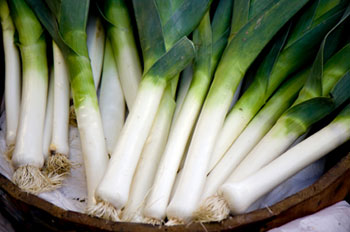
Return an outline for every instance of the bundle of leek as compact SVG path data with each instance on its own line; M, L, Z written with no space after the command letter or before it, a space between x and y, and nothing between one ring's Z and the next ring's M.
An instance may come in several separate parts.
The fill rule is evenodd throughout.
M322 4L314 3L301 15L291 33L287 30L276 42L263 62L258 70L256 78L234 108L235 115L242 115L246 113L246 109L250 112L248 117L241 117L246 119L254 115L250 114L260 108L263 103L263 98L269 97L280 82L284 80L288 73L293 71L300 66L304 64L308 57L303 53L306 48L310 49L310 54L315 53L318 42L313 39L324 35L339 19L344 11L344 2L339 2L338 5L333 5L329 9L329 0L324 0ZM271 128L286 109L290 107L296 98L299 91L303 86L308 75L305 71L298 74L286 82L273 96L259 112L238 137L216 165L213 169L209 172L201 198L202 202L203 201L215 194L218 188L228 177L237 166ZM208 202L203 204L197 215L204 218L201 220L211 220L209 215L205 215L206 213L216 215L215 213L210 213L212 199ZM225 133L224 131L231 126L238 125L236 121L231 121L229 113L226 123L221 132ZM313 26L305 29L305 20ZM240 105L247 101L245 106ZM253 101L257 96L259 100ZM319 14L319 18L314 16ZM236 107L240 107L241 111ZM311 43L313 48L310 48Z
M197 55L195 58L193 70L193 79L178 114L174 120L170 134L162 158L158 167L157 173L151 191L149 195L143 212L145 217L154 223L159 223L166 217L166 210L170 197L172 187L182 158L185 151L186 145L196 121L212 78L213 73L227 41L229 24L231 16L232 6L232 1L220 1L214 17L213 25L211 26L208 12L204 17L198 28L194 31L193 40L197 49Z
M240 98L228 114L216 141L208 172L212 170L232 144L242 132L250 121L283 81L296 71L298 70L312 59L316 53L323 38L330 29L335 25L342 15L346 7L347 1L317 0L307 7L297 19L292 22L291 28L287 34L286 41L281 41L272 48L270 53L259 67L253 82Z
M309 104L296 107L297 105L289 109L279 118L285 109L292 104L294 99L310 73L310 70L298 74L283 85L254 118L214 169L208 176L205 188L202 197L202 204L197 213L197 219L201 221L220 221L227 217L227 208L221 208L219 196L214 195L218 189L223 183L241 180L254 173L277 157L276 152L272 152L270 147L264 149L270 149L268 154L262 149L257 150L259 145L254 146L264 135L268 136L271 132L269 130L277 120L278 122L286 115L292 115L296 116L298 111L300 116L304 115L304 122L308 119L313 121L319 120L321 116L319 116L315 119L311 119L318 114L324 115L331 112L334 106L325 99L321 98L310 100ZM349 56L349 44L329 59L325 65L323 79L328 85L324 85L326 96L328 96L330 90L334 85L329 84L333 80L339 80L349 68L349 64L346 60ZM289 124L288 129L291 125L290 131L295 131L296 127ZM274 134L273 139L278 140L281 136ZM302 128L305 133L308 126L307 124ZM291 123L291 118L288 119L285 123ZM289 140L296 137L288 136ZM261 139L260 143L265 141ZM334 96L335 92L330 95ZM281 135L285 132L281 131ZM307 107L310 107L308 112Z
M46 56L46 45L44 33L39 21L24 0L13 0L9 2L11 16L13 19L18 35L21 55L23 75L22 96L20 114L15 146L12 158L12 163L16 169L12 179L22 190L32 193L38 193L49 190L52 187L49 180L40 170L44 164L43 145L43 134L48 84L48 70Z
M235 91L249 66L255 59L264 46L268 43L276 32L308 1L290 1L282 0L272 2L251 17L247 15L242 16L243 23L239 23L242 25L227 46L225 50L215 73L213 82L210 88L194 131L180 180L173 197L167 209L167 215L169 220L168 225L188 222L192 219L193 213L197 208L207 172L211 154L213 149L216 137L222 125ZM234 8L233 17L241 12L241 8ZM247 2L246 1L235 1L235 5ZM275 20L277 16L280 20Z
M238 214L242 213L255 201L278 185L304 168L319 159L350 139L350 104L343 109L343 110L330 124L306 139L287 151L270 163L250 176L243 180L235 182L228 182L221 186L219 192L224 198L233 214ZM350 76L348 72L348 79Z
M147 1L133 1L139 33L141 45L144 58L144 74L135 101L122 130L103 179L99 185L96 194L100 201L99 205L91 210L91 213L102 217L116 219L119 217L119 211L127 202L134 173L146 140L157 112L162 95L166 86L169 81L188 65L194 55L194 51L193 44L184 36L190 33L199 22L211 2L203 0L193 1L188 4L176 5L174 9L170 9L163 5L164 1L159 1L157 8L154 1L151 0ZM175 23L179 25L179 30L175 31L171 29ZM196 9L196 13L188 12L188 9ZM189 23L188 17L194 19ZM148 21L146 25L143 24Z
M350 68L350 64L347 60L350 54L349 43L345 46L329 59L323 68L323 57L325 52L328 56L334 48L332 43L327 44L329 48L325 50L325 46L328 38L333 42L332 32L337 31L338 28L350 14L350 7L348 7L340 20L327 34L322 42L321 47L310 71L305 85L300 92L298 97L294 103L277 121L272 128L250 152L245 151L242 155L238 149L238 156L236 153L238 147L242 146L238 143L233 145L225 156L208 176L208 186L203 195L203 204L200 208L198 214L199 220L222 220L228 216L228 208L225 202L221 199L221 196L211 196L224 181L228 182L232 182L244 179L270 162L287 149L297 138L303 134L315 123L330 113L342 104L350 97L350 93L345 89L350 85L347 73ZM238 163L243 159L246 154L248 156L237 167ZM252 125L253 126L258 119L253 118ZM244 132L248 131L252 126L249 126ZM267 104L261 112L268 108Z
M86 39L86 30L87 15L89 8L89 0L77 1L71 1L67 0L57 1L47 1L47 4L41 0L28 0L28 2L63 54L68 68L75 110L76 113L86 174L88 191L88 206L93 206L96 202L94 195L96 187L102 178L108 162L108 158L101 119L94 83L92 71L88 54Z

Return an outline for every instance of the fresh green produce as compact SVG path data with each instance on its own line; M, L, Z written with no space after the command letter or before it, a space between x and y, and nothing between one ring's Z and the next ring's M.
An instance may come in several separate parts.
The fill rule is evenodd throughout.
M100 199L99 205L91 210L91 213L97 215L107 218L117 219L119 215L118 211L124 207L128 200L132 178L135 172L140 156L158 109L165 88L169 81L187 66L194 56L194 50L192 42L185 37L186 34L190 33L197 24L206 10L209 6L209 2L200 0L177 6L170 10L161 5L156 6L154 1L150 0L148 1L133 1L138 27L139 34L142 40L140 40L144 59L144 74L133 106L127 118L109 163L103 179L99 185L96 192L96 197ZM194 25L189 24L187 20L182 28L180 22L187 17L194 19L198 17L198 22L193 21ZM170 30L169 25L173 28L174 19L179 26L178 31ZM196 9L196 13L189 15L188 9Z
M279 184L286 180L308 165L314 162L350 139L350 106L348 105L330 124L306 139L287 151L270 163L244 180L236 182L228 182L221 186L219 191L223 196L227 203L230 210L233 214L241 214L255 201L262 196L270 191ZM348 77L350 77L349 73L347 73ZM350 88L349 84L346 88Z
M228 110L235 91L245 72L263 48L271 39L276 32L308 1L283 1L275 1L267 6L252 18L242 18L244 21L241 28L233 37L227 46L217 67L212 84L207 95L192 137L180 180L174 195L167 208L167 214L170 224L185 223L190 221L194 212L199 204L199 200L205 181L210 159L214 146L215 140L223 124L225 116ZM233 15L242 9L234 8ZM235 1L235 5L240 3L240 1Z
M88 54L86 39L86 27L89 4L89 0L77 1L71 1L67 0L57 1L47 1L49 9L42 0L28 0L28 2L37 15L41 22L48 31L62 52L65 59L69 74L74 104L78 125L81 140L81 144L87 181L88 193L88 205L90 206L96 203L94 195L97 186L101 180L107 166L108 158L99 108L94 84L92 71Z
M99 2L102 14L107 21L107 29L106 33L111 42L115 59L117 65L117 69L127 106L130 111L135 101L140 81L141 81L142 71L133 33L129 13L124 0L107 0Z
M0 16L4 46L5 80L6 126L6 147L5 157L9 158L14 171L13 182L26 192L36 194L54 190L76 178L85 178L87 198L85 212L91 216L108 220L168 226L187 223L221 221L231 215L244 213L255 201L292 175L346 141L350 138L349 116L350 112L350 48L349 37L346 33L350 12L349 0L104 0L100 1L80 0L0 0ZM77 151L77 130L79 134L81 157ZM85 177L80 172L76 167L85 168ZM76 123L69 125L71 115ZM327 127L321 128L333 119ZM318 131L310 137L311 131Z
M281 41L283 44L277 44L271 49L270 54L266 56L263 63L259 66L254 80L228 114L226 118L223 126L217 138L215 146L208 171L211 171L224 155L225 153L255 115L284 80L307 63L313 59L323 38L330 29L335 25L342 15L348 1L318 0L313 2L297 19L292 22L288 34L287 41Z
M5 95L6 117L6 144L8 148L8 158L11 159L13 149L15 144L17 132L20 110L21 86L21 70L20 57L19 52L15 44L15 29L13 21L11 18L9 8L7 4L6 0L0 0L0 15L2 30L3 42L5 59Z
M298 97L294 103L277 121L271 129L260 141L251 152L247 151L243 154L234 144L232 148L208 176L208 186L204 193L203 201L202 205L198 211L198 215L199 220L222 220L227 217L229 211L225 201L222 200L220 195L210 195L215 193L220 185L226 180L226 182L233 182L238 181L247 177L267 164L277 157L291 146L294 141L308 130L313 124L332 112L350 98L350 93L348 89L350 85L350 79L348 73L350 69L350 63L347 61L350 55L349 44L344 46L323 65L325 53L328 57L337 47L328 41L334 42L334 35L337 35L339 27L350 14L350 7L348 7L339 21L327 34L324 38L304 86L301 90ZM247 158L240 162L248 152ZM239 165L238 170L233 170ZM236 151L237 158L234 156ZM238 143L238 147L242 146ZM228 173L232 173L230 177Z
M209 198L215 194L217 190L224 182L230 174L240 163L249 152L271 128L283 112L290 106L291 106L305 82L308 72L304 70L297 74L280 87L272 97L253 119L225 154L224 156L213 170L208 174L206 181L201 197L201 203L200 208L196 213L199 220L208 221L215 221L217 218L210 218L211 211L205 208L206 199ZM209 211L208 215L205 214Z
M191 84L188 90L181 108L174 122L160 163L158 169L150 194L148 195L146 204L143 212L145 216L153 223L159 224L166 216L166 210L170 197L172 187L187 144L201 108L208 89L210 85L212 77L220 56L218 53L221 53L226 45L225 40L227 41L229 24L231 16L232 1L222 1L218 7L218 11L214 16L213 26L210 25L210 18L208 12L203 18L198 28L194 31L193 40L197 49L197 54L194 61L193 74ZM215 36L212 34L215 30L216 34Z
M345 60L350 58L350 52L349 48L350 48L349 44L332 57L326 62L323 73L323 78L325 85L323 85L323 92L324 96L328 96L330 92L330 88L334 88L335 83L330 83L339 80L344 74L344 70L349 71L349 65L344 62ZM258 148L254 148L232 173L230 175L230 179L234 180L242 179L248 176L262 167L271 161L276 157L276 153L265 153L263 155L261 149L258 153ZM303 131L306 132L304 127ZM313 114L311 112L310 116ZM344 66L348 66L347 68Z
M101 77L102 68L104 55L105 45L105 34L103 26L100 18L93 14L90 14L88 18L86 31L87 35L87 44L89 56L91 62L91 66L93 74L94 82L96 90L97 89L99 85Z
M10 0L9 4L11 16L14 22L18 35L19 46L21 54L23 85L22 83L21 106L15 146L13 153L12 162L16 170L13 176L13 181L23 190L32 193L38 193L50 189L50 184L48 179L40 171L44 163L43 146L43 135L48 85L48 69L46 53L46 43L43 28L33 12L24 0Z
M49 147L50 154L46 161L46 168L47 172L51 175L56 175L63 177L67 175L70 171L72 165L68 158L69 148L68 140L69 124L70 95L69 74L67 70L67 66L64 59L63 55L58 46L57 46L55 42L52 43L53 49L54 79L53 100L53 108L52 129L52 133L50 142Z
M109 39L107 39L104 54L102 76L100 92L99 103L101 114L104 132L108 154L111 155L118 139L121 130L124 124L125 118L125 100L123 94L122 88L120 83L116 65L111 44Z
M143 209L144 202L151 189L156 174L159 164L160 159L164 151L167 140L176 104L174 98L176 87L176 78L174 78L165 90L150 132L148 136L145 144L142 150L141 156L136 169L130 191L128 201L122 212L122 219L126 221L139 222L144 222Z
M50 154L50 148L49 150L52 134L53 125L54 95L54 70L55 69L51 68L49 78L49 83L47 97L47 101L45 115L44 127L43 136L43 150L44 160L47 160Z
M264 98L263 95L270 95L265 91L272 91L275 87L273 82L279 82L287 77L285 76L279 76L294 70L305 62L307 57L302 51L309 47L312 41L316 42L312 45L316 48L318 43L313 38L318 38L321 34L326 34L329 29L337 23L344 11L344 2L340 2L329 8L329 0L324 0L321 5L319 1L314 2L297 20L296 26L289 36L289 29L278 39L261 65L257 73L257 78L245 93L240 100L245 98L253 100L253 96L258 99ZM210 212L212 201L211 197L215 194L218 188L228 177L256 145L274 125L281 115L292 105L309 74L304 72L294 77L279 89L253 119L238 137L216 165L208 175L201 199L202 204L196 213L205 220L217 220L210 217L211 214L216 215L216 213ZM246 165L245 170L255 170L251 167L260 164L255 158L250 158L250 164ZM268 152L261 155L263 151L257 150L255 157L259 154L261 158L269 156ZM305 25L305 21L314 26L306 30L300 27ZM251 101L257 108L261 107L262 101ZM244 111L244 107L239 106L242 111L236 110L239 114ZM247 104L245 107L252 110L255 110ZM208 197L211 203L204 203ZM253 91L253 90L260 89L264 91ZM268 75L272 69L272 76ZM299 44L293 41L299 40ZM330 78L326 74L325 79ZM268 143L269 149L273 149ZM267 88L266 85L273 86ZM301 31L305 32L301 35ZM288 66L285 64L293 64ZM258 88L257 85L262 86Z
M309 70L298 74L283 85L248 125L247 127L230 148L222 159L207 177L207 181L201 198L202 204L197 212L198 220L205 221L220 221L226 217L223 209L216 205L215 201L220 201L219 197L214 196L220 186L228 181L231 182L242 180L269 163L279 155L273 148L277 149L282 146L290 145L298 136L284 132L289 130L293 132L299 129L305 133L312 120L319 120L316 115L324 115L331 112L333 106L326 97L330 92L325 92L324 98L316 98L308 103L314 106L309 108L302 104L298 107L288 109L281 117L281 115L294 101L299 91L303 86L311 71ZM347 45L336 54L329 59L325 65L323 77L325 83L335 80L339 80L349 69L349 63L346 59L350 58L349 45ZM292 118L284 119L285 127L284 131L279 124L281 135L275 134L269 136L272 130L278 126L278 122L286 115L292 115L296 118L299 118L298 122L305 122L305 126L299 127L293 123ZM336 97L338 93L340 98L347 93L333 91L330 95ZM259 147L261 143L266 147ZM217 209L217 213L212 211ZM283 133L287 134L284 138ZM283 143L280 141L289 141ZM325 88L329 89L329 85ZM342 84L347 82L341 82Z

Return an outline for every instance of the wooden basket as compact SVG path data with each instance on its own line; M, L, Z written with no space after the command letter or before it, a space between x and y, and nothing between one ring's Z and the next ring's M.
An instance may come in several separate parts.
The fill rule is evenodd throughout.
M327 156L327 170L323 176L311 186L266 209L256 210L250 213L231 217L220 223L208 223L204 224L194 223L184 226L176 226L170 227L131 223L112 222L101 219L91 217L87 215L70 211L66 211L36 196L23 192L7 179L0 174L1 211L10 221L14 225L15 229L34 231L134 231L142 232L147 231L264 231L279 226L302 216L313 213L346 198L350 190L350 152L349 142Z

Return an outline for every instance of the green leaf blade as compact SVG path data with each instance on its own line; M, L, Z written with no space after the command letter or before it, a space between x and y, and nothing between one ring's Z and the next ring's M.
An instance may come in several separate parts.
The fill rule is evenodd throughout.
M231 91L235 91L241 79L249 66L254 60L263 48L280 28L308 1L288 1L282 0L268 8L266 11L262 12L248 22L237 34L231 41L225 50L217 69L211 91L214 93L219 91L220 86L231 86ZM279 18L279 21L274 19Z
M212 22L212 47L211 70L211 74L213 74L215 70L225 48L227 44L230 31L231 22L233 5L233 0L226 0L224 1L220 1L215 12Z
M194 30L198 25L205 13L209 8L213 0L194 0L190 1L185 1L175 10L171 16L167 21L162 23L163 29L164 38L167 50L172 47L174 43L184 36L186 36Z
M156 61L144 76L147 77L151 77L156 83L160 79L170 80L181 71L185 68L194 57L195 55L195 51L193 43L185 37L181 38L171 49Z
M19 40L20 44L25 45L23 46L34 44L43 36L43 29L35 14L25 2L24 0L12 0L8 1L10 10L11 17L15 25L16 29L19 33L18 32Z
M303 102L293 107L288 110L281 116L280 121L284 126L285 132L289 133L293 132L301 135L306 132L311 125L320 120L326 116L334 110L334 103L331 98L325 97L317 97Z
M161 56L166 52L162 27L160 17L156 6L154 0L147 0L143 1L133 0L133 4L135 13L141 46L144 60L144 72L147 72L157 59Z
M306 83L304 87L301 91L297 100L297 104L305 100L313 97L322 96L323 90L322 84L324 64L324 55L328 47L333 48L335 47L328 42L334 42L331 37L350 15L350 4L346 9L343 15L336 25L327 33L323 40L314 62L313 63L309 78L308 78Z
M89 11L89 7L90 1L88 0L73 1L67 0L62 0L61 5L60 13L59 26L60 32L65 42L78 54L83 56L88 57L88 52L86 42L86 32L87 16Z

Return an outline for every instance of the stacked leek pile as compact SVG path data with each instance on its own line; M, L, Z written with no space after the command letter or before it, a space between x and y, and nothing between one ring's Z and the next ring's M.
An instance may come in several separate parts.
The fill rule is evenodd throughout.
M350 41L346 31L349 22L350 6L348 0L190 0L134 0L130 2L119 0L90 1L50 0L0 0L0 13L5 53L5 87L7 157L15 169L13 180L22 190L36 194L58 188L74 166L69 159L68 130L73 116L79 131L88 191L87 214L110 220L172 225L188 223L192 221L220 221L232 214L244 213L255 201L300 170L350 139ZM336 118L322 129L314 126L317 122ZM311 128L319 132L308 135Z

